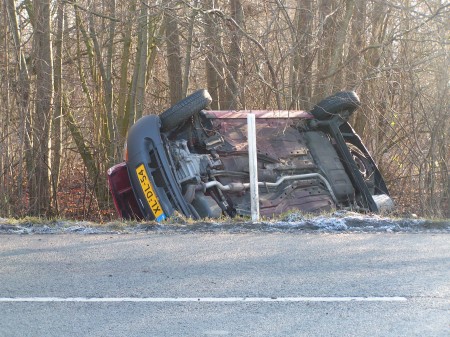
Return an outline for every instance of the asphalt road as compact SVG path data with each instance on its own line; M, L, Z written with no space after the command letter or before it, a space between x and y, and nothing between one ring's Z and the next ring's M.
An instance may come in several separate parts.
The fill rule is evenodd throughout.
M0 336L277 336L450 336L450 233L239 233L194 233L157 233L85 235L77 234L35 235L0 235Z

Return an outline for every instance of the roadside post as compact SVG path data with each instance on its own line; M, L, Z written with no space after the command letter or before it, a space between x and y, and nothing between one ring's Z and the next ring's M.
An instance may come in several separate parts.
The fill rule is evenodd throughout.
M257 160L256 137L256 130L255 115L251 113L247 115L248 141L249 162L250 184L251 213L252 222L256 222L259 221L259 198L258 183Z

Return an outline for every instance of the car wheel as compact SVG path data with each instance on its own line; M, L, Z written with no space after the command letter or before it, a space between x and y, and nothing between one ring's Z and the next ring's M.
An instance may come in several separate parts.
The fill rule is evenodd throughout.
M211 103L212 99L210 95L207 90L201 89L181 100L173 106L166 110L159 116L161 121L161 131L167 131L176 127L180 125L194 114L205 108L209 104Z
M374 174L375 170L373 165L371 162L359 148L352 144L346 143L358 169L362 176L370 192L373 194L374 184Z
M330 118L334 115L342 113L346 111L349 117L360 105L360 101L359 98L355 92L351 91L343 91L335 94L324 99L314 106L310 112L316 119L321 120L325 120Z

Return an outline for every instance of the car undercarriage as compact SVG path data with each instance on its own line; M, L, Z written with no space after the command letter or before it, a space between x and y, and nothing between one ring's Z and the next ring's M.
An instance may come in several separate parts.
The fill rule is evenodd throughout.
M392 208L393 204L379 170L360 138L350 126L348 119L360 104L358 96L353 92L340 92L321 101L310 111L215 111L206 109L211 100L206 90L199 90L159 115L144 116L133 125L128 132L125 161L108 170L108 180L116 208L120 217L162 221L177 212L194 219L243 216L250 215L249 164L247 130L247 113L253 113L256 118L257 166L260 215L270 217L291 211L310 212L320 212L335 209L349 209L365 212L377 212Z

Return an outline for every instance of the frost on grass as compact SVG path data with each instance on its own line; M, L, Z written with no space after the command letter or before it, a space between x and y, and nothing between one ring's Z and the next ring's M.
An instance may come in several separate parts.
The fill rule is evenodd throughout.
M296 222L286 221L286 226L292 226L301 227L323 231L337 232L342 231L382 232L408 232L428 230L437 230L450 231L450 220L435 221L424 219L396 218L388 217L377 215L367 215L345 211L337 211L329 215L323 215L309 218ZM285 224L281 221L281 225Z
M4 219L0 218L0 233L7 234L52 234L71 233L90 234L113 233L114 231L107 227L94 223L86 221L55 220L35 219L26 218L22 220L8 219Z
M41 220L12 220L0 218L0 234L62 234L66 233L87 234L115 234L138 233L190 233L194 232L215 233L219 232L234 233L267 232L272 233L281 232L292 233L313 232L326 232L330 233L351 232L450 232L450 219L434 220L411 218L395 218L378 215L367 215L345 211L337 211L330 214L314 216L300 213L291 213L281 216L276 219L266 219L253 223L247 219L238 218L230 219L209 219L197 221L190 219L175 217L169 219L161 223L153 222L117 221L104 224L99 224L85 221Z

